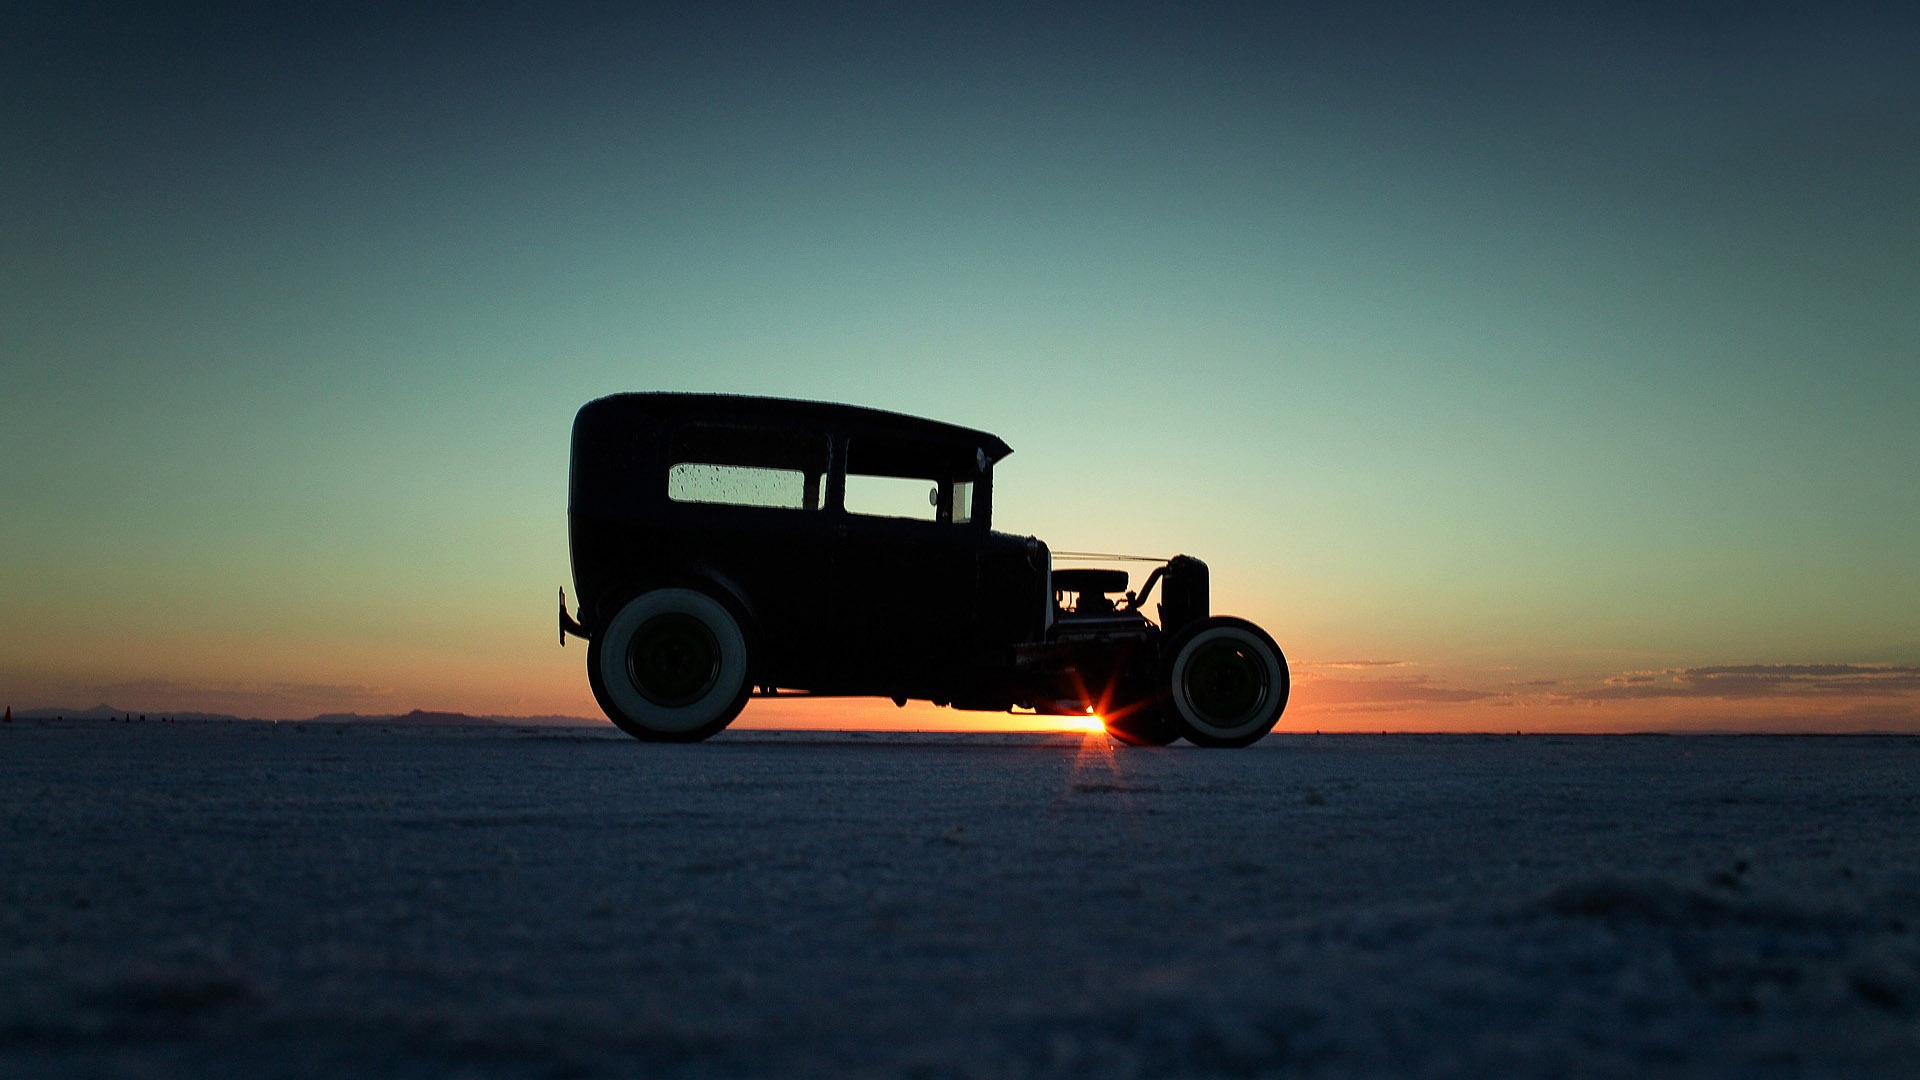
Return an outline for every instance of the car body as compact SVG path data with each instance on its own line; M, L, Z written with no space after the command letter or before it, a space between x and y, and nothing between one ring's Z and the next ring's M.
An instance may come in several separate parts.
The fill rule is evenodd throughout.
M1127 592L1127 571L1108 567L1058 569L1045 542L992 529L994 469L1012 448L991 433L933 420L851 405L732 395L629 393L589 401L575 416L570 467L569 534L578 615L560 609L561 633L587 639L590 684L610 720L642 740L693 741L723 730L751 697L793 693L919 699L963 709L1098 714L1114 737L1133 745L1163 745L1183 736L1201 745L1246 746L1270 730L1286 703L1289 684L1284 656L1263 630L1242 620L1210 615L1206 564L1182 555L1155 567L1138 593ZM1156 620L1143 610L1156 583L1162 590Z

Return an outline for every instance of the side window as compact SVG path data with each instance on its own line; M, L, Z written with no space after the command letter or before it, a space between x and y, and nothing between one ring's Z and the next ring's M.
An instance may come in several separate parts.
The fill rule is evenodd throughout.
M974 495L982 467L976 448L880 437L857 437L849 441L844 509L853 514L943 523L967 524L974 519Z
M806 508L806 483L804 474L795 470L690 462L679 462L670 467L668 474L668 495L672 501L796 509Z
M667 476L667 497L676 502L815 511L821 507L828 456L827 436L737 427L702 426L682 429L674 436Z
M937 521L938 499L938 486L931 480L915 478L849 473L846 479L845 506L849 513L927 521Z

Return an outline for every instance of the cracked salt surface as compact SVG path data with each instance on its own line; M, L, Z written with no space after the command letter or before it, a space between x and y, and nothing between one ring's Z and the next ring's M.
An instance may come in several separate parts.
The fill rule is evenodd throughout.
M1920 738L1274 736L1247 752L1130 751L1075 737L730 732L702 746L645 746L606 729L20 723L0 732L0 1076L940 1077L1321 1076L1913 1076L1920 1046Z

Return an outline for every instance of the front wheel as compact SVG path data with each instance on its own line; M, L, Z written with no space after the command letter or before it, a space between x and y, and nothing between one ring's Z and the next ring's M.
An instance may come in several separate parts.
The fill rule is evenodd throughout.
M587 657L591 687L605 714L626 733L646 741L690 742L703 740L725 728L741 712L751 691L748 642L740 620L720 601L701 591L674 587L643 592L624 603L590 643Z
M1180 734L1196 745L1207 747L1243 747L1259 740L1272 729L1284 709L1290 692L1289 672L1280 649L1261 628L1242 619L1216 615L1193 625L1179 633L1170 647L1162 681L1169 694L1169 710Z

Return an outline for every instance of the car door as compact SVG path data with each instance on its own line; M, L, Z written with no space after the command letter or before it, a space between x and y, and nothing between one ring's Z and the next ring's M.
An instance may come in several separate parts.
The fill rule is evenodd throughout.
M857 440L849 455L839 527L834 546L831 608L836 646L842 650L848 680L879 692L942 697L965 690L958 682L972 659L979 557L979 530L969 522L953 520L954 480L930 475L892 475L903 471L935 472L935 465L869 457L863 465Z
M750 610L759 656L756 677L781 687L813 685L826 641L826 597L835 527L822 504L830 443L825 433L711 424L683 426L673 437L665 483L670 512L652 535L651 551L636 554L708 579L737 595Z

